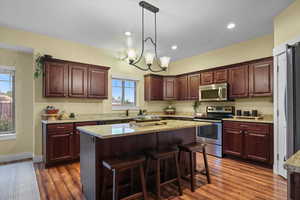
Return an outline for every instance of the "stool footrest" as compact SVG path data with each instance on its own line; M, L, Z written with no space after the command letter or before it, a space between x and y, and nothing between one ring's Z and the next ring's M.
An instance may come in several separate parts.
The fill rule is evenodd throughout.
M160 183L160 186L163 186L174 182L178 181L178 178L174 178L169 180L168 180L162 183Z

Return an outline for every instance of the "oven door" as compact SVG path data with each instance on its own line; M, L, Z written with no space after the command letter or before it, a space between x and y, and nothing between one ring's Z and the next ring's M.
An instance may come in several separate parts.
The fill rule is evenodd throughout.
M228 100L227 95L227 83L223 83L225 84L214 84L210 85L202 86L199 87L199 101L226 101Z
M198 127L197 134L198 138L203 141L209 144L213 144L220 145L221 147L222 143L222 123L220 122L212 122L212 124L211 125Z

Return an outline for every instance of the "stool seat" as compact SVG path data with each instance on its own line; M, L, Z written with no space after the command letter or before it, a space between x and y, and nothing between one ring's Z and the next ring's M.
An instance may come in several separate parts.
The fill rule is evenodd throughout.
M181 151L192 152L202 151L204 147L205 149L206 145L205 143L197 142L193 142L195 143L191 143L182 145L178 145L178 146Z
M175 147L168 147L170 148L156 149L152 149L145 152L146 155L152 159L156 160L161 159L168 157L171 157L174 153L178 153L179 151L179 149Z
M105 160L102 162L103 166L104 166L109 169L124 169L129 168L133 166L138 165L141 163L144 163L146 159L145 156L141 155L136 155L132 156L126 156L114 158L109 160Z

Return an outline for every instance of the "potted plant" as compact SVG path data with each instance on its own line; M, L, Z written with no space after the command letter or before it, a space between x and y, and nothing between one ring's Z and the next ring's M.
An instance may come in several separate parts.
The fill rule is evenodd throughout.
M42 55L38 53L36 56L35 63L35 69L34 76L36 79L40 77L42 74L43 76L43 68L45 59L50 58L52 58L52 56L48 55Z
M201 104L201 102L197 100L196 100L193 105L194 112L197 113L199 112L199 108Z

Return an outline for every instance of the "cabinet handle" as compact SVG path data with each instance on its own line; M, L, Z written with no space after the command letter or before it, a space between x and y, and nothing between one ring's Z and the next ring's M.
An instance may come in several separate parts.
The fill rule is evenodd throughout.
M244 134L248 134L248 131L244 131Z
M240 134L244 133L242 132L244 131L240 130Z

